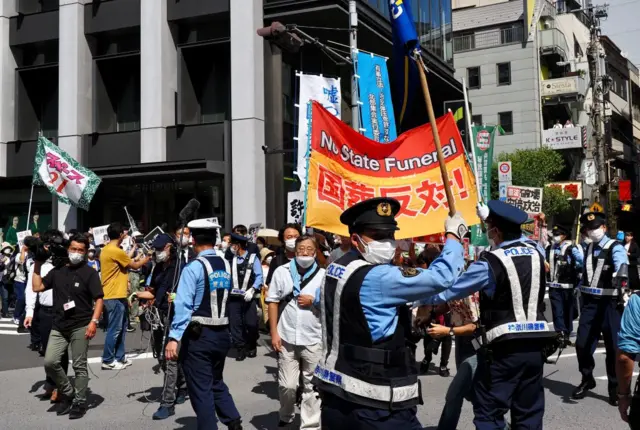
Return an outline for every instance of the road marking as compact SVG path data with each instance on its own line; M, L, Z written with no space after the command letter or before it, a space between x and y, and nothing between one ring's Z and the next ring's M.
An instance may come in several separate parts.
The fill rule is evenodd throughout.
M153 358L153 353L151 352L147 352L147 353L128 355L127 354L126 359L132 360L136 360ZM102 363L102 357L92 357L87 360L88 364L93 364ZM71 364L71 359L70 362Z
M29 334L28 332L24 333L18 333L16 330L15 326L14 325L14 329L10 331L8 330L0 330L0 335L24 335Z
M576 357L577 355L576 353L573 353L569 354L561 354L559 358ZM595 350L594 354L601 354L606 352L606 350L605 348L601 348Z
M0 323L0 329L9 329L14 328L12 329L17 329L18 325L14 324L6 324Z
M607 380L608 378L608 376L598 376L600 377L595 377L596 380ZM632 376L637 376L640 374L637 372L633 372Z
M13 322L13 319L11 318L0 318L0 322Z

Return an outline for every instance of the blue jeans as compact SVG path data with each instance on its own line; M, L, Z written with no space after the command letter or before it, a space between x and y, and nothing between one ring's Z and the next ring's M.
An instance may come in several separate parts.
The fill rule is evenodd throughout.
M14 282L14 292L16 296L16 303L13 316L15 320L16 319L20 320L21 325L25 316L25 309L26 305L25 298L25 291L26 283L22 282Z
M441 415L438 425L438 430L457 429L463 403L465 398L469 399L474 381L477 365L477 356L471 344L471 337L456 337L455 342L456 342L455 355L457 371L446 393L446 402Z
M114 360L121 362L125 362L125 340L126 330L128 323L125 301L120 299L109 299L104 301L104 312L106 312L107 324L107 332L102 359L102 363L111 364Z

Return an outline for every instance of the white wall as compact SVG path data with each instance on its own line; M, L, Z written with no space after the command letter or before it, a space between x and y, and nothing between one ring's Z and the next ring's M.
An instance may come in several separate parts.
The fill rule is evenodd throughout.
M0 2L0 177L7 177L7 147L6 143L15 140L15 73L16 63L9 45L10 23L10 17L17 14L15 0L5 0Z

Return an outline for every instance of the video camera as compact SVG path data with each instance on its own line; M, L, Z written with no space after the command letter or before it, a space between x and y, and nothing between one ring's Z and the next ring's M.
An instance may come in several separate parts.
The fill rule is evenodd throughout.
M24 244L32 254L35 261L39 261L44 262L50 259L54 267L62 267L68 263L68 241L60 236L53 236L45 241L35 237L31 236L24 239Z

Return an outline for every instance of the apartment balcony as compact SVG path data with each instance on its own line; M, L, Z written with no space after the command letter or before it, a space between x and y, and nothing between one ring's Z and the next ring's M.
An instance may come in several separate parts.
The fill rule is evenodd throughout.
M579 76L569 76L561 78L543 80L541 83L541 94L542 100L545 105L559 104L579 102L583 102L587 89L587 83L585 79Z
M454 36L453 41L453 47L454 53L458 53L507 45L522 43L524 39L524 31L523 27L513 27L504 29L494 29L483 31L478 31L473 34Z
M571 51L567 42L565 35L558 29L553 28L539 31L539 47L541 55L557 54L561 56L565 59L568 59L568 56Z

